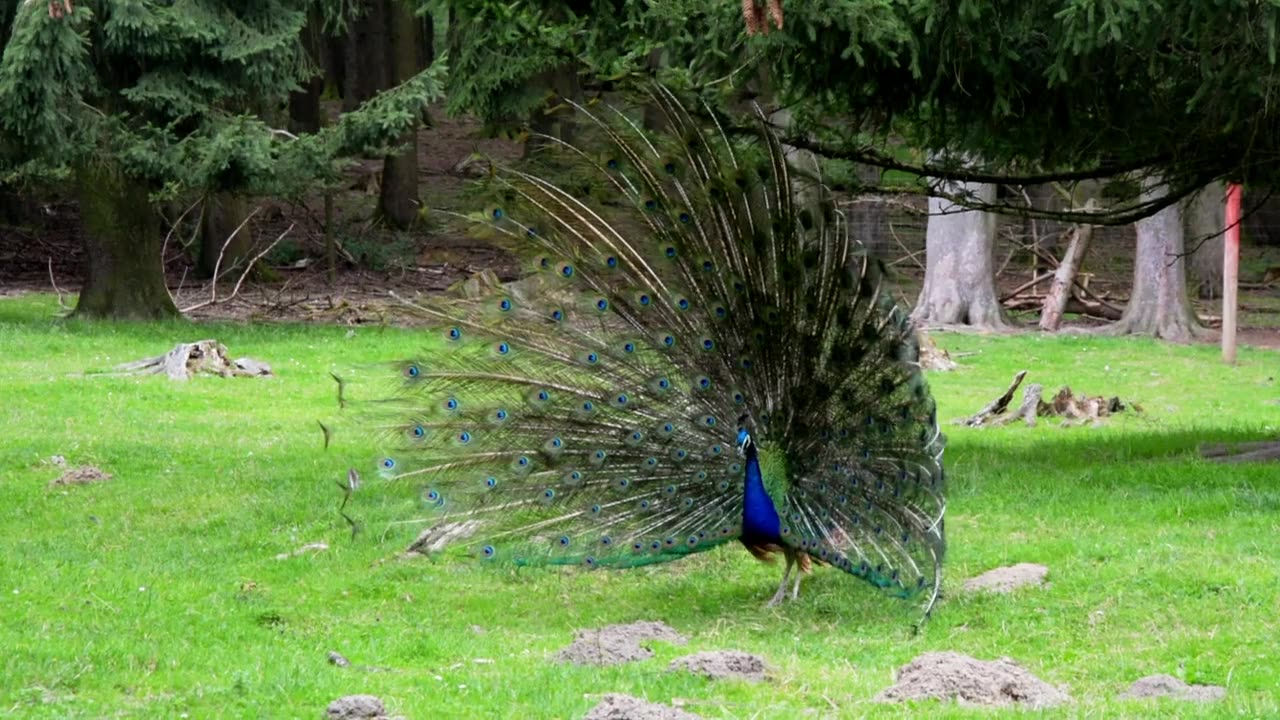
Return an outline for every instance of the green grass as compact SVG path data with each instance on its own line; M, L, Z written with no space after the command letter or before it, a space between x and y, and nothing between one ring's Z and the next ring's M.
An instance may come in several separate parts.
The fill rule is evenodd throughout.
M883 706L870 701L900 666L922 651L949 649L989 659L1007 654L1076 699L1049 717L1280 716L1280 488L1276 465L1216 466L1196 459L1198 441L1276 435L1280 353L1245 349L1238 367L1224 367L1214 347L1177 347L1136 340L1066 337L936 336L952 352L969 352L960 371L930 377L944 419L971 413L1001 391L1017 369L1030 369L1029 381L1139 401L1146 417L1118 418L1104 427L966 430L950 426L947 597L917 635L902 606L827 568L814 572L797 603L762 611L779 573L732 546L666 566L616 573L547 570L495 572L460 563L388 560L413 537L414 527L374 525L354 541L337 511L336 479L368 449L346 445L323 452L315 420L334 414L331 367L395 357L417 350L420 335L398 329L238 325L92 325L52 320L53 300L40 296L0 301L0 660L0 715L20 717L320 717L329 700L348 693L372 692L408 718L579 718L603 692L624 692L667 703L678 697L705 718L886 717L990 717L991 711ZM76 377L205 336L272 364L279 377L269 380ZM604 670L556 665L547 659L580 628L639 619L662 619L691 637L688 648L655 643L656 659ZM722 648L759 652L778 670L770 684L718 683L664 671L668 660L693 650ZM1225 702L1202 706L1121 702L1113 697L1139 676L1164 672L1229 687ZM1050 566L1050 587L1003 597L967 597L956 592L965 577L1022 560ZM75 464L96 464L115 475L107 484L50 489L55 453ZM319 540L329 551L282 561L274 556ZM329 649L380 672L327 664ZM377 511L368 498L356 513Z

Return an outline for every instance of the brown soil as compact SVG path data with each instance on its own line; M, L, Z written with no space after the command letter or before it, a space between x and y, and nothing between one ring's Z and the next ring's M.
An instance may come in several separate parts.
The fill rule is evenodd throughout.
M673 660L669 666L671 671L687 671L712 680L727 679L744 680L758 682L766 679L767 666L763 658L753 654L733 650L700 652Z
M701 716L668 706L650 702L622 694L609 694L585 716L583 720L701 720Z
M899 670L897 684L881 692L876 699L883 702L901 702L933 699L958 702L962 704L989 706L1022 705L1034 708L1045 708L1071 701L1067 694L1037 678L1008 657L992 661L982 661L956 652L930 652L919 656Z
M556 657L557 661L575 664L605 666L648 659L654 655L653 651L640 643L654 640L680 644L686 643L687 639L665 623L646 621L639 621L634 623L612 625L596 630L578 630L573 643L559 652Z
M50 482L50 487L58 487L93 484L107 481L111 479L112 475L94 466L80 466L66 471L59 477Z
M963 587L966 592L985 591L999 593L1008 593L1025 586L1043 586L1049 569L1043 565L1027 563L1020 563L1015 565L993 569L966 581Z
M1166 674L1146 676L1134 682L1129 689L1119 695L1120 699L1141 699L1167 697L1184 700L1202 702L1215 701L1224 698L1227 690L1221 686L1209 685L1189 685L1177 678Z

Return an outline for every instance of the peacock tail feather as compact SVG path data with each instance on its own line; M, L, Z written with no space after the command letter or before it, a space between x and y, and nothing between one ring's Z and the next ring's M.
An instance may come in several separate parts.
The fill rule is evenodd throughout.
M743 538L745 465L738 443L739 429L751 434L778 521L778 542L904 597L936 598L944 549L943 439L920 367L914 329L886 290L880 271L823 188L792 175L782 145L763 123L752 142L733 140L715 123L697 122L672 92L658 85L647 92L669 127L662 135L645 132L619 109L574 106L606 153L560 144L577 166L593 172L608 199L600 202L520 169L500 168L493 174L494 203L471 221L530 261L530 277L477 298L449 297L414 303L446 348L398 364L394 391L360 405L391 449L378 463L382 477L418 487L429 523L474 522L468 550L484 562L624 568L669 561Z

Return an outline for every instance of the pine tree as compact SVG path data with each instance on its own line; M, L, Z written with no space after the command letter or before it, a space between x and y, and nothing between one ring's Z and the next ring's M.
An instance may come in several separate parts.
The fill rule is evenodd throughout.
M18 8L0 67L0 183L59 183L75 192L83 219L89 268L75 313L82 316L152 318L177 314L164 282L160 256L162 236L156 203L175 198L223 192L293 196L336 174L342 157L388 151L398 137L420 120L423 105L439 97L445 65L442 61L317 134L296 138L267 124L316 71L300 38L310 10L321 8L332 21L341 21L341 0L90 0L76 3L70 15L53 18L43 3L23 2Z

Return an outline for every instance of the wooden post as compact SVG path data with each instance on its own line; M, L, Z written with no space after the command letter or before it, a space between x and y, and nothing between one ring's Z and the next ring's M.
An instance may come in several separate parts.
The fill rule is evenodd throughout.
M1236 351L1238 280L1239 258L1239 228L1241 217L1241 186L1235 182L1227 186L1225 217L1225 231L1223 255L1222 337L1222 349L1224 362L1235 365L1237 355Z

